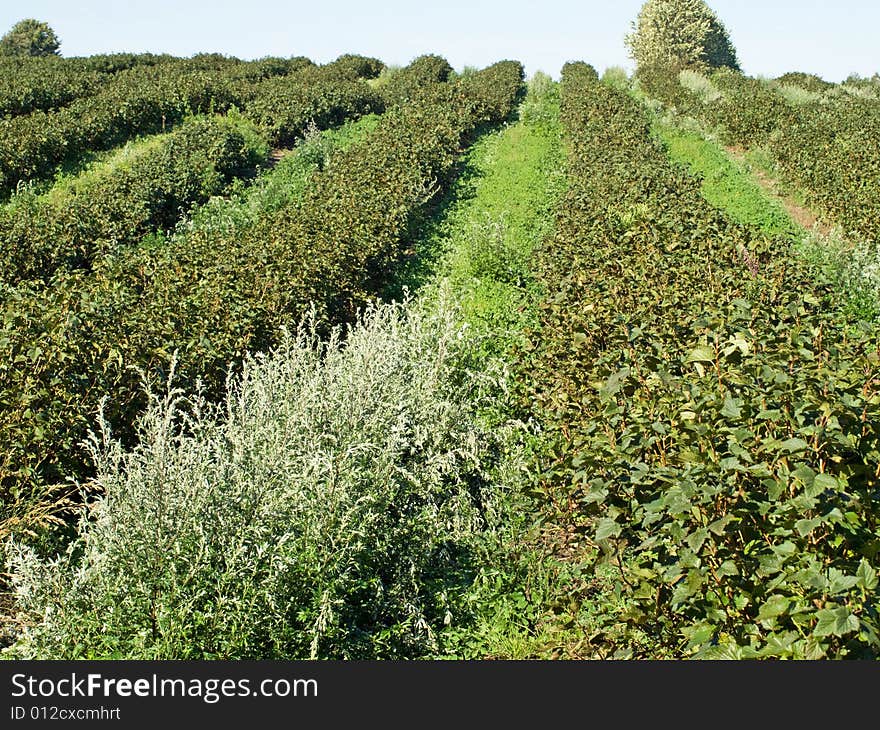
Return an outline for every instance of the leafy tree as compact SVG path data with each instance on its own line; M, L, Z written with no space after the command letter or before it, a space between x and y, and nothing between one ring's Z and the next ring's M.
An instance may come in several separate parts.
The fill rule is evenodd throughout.
M0 40L0 55L13 56L41 56L58 55L60 41L52 29L47 23L32 19L24 19L15 24Z
M737 55L725 27L711 8L702 0L647 0L641 9L637 19L632 25L633 32L625 37L625 41L631 55L640 69L662 67L688 68L701 71L710 68L726 67L739 70Z

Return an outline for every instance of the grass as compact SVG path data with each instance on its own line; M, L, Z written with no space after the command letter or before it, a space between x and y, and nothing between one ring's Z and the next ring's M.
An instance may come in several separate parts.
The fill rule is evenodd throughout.
M655 117L653 131L666 147L672 160L686 166L691 173L702 178L702 191L705 198L713 205L723 210L736 222L756 227L770 237L778 236L791 240L800 236L802 232L792 220L781 204L771 198L745 167L733 161L719 145L696 132L683 129L667 120Z
M455 185L440 214L423 223L412 244L413 253L401 269L396 281L396 290L425 288L424 296L429 296L445 280L458 295L466 323L479 333L490 335L500 353L528 322L537 291L530 275L530 255L552 228L553 208L564 184L556 84L540 74L530 83L530 92L520 110L520 120L482 138L470 149Z

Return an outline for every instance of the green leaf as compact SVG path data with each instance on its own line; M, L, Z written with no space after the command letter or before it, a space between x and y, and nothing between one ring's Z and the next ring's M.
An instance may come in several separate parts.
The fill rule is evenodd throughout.
M788 597L780 595L771 595L765 603L760 608L758 616L758 621L770 620L787 613L790 605L791 601Z
M689 354L685 362L688 363L692 363L705 362L710 363L714 362L715 356L715 352L713 348L702 346L693 349Z
M813 633L816 636L833 636L842 637L859 629L859 619L854 615L845 607L840 607L833 609L823 609L817 612L818 621Z
M726 398L722 409L721 414L730 419L739 419L742 414L741 406L742 402L740 399Z
M791 438L781 443L782 449L791 453L802 451L806 450L809 446L807 442L799 438Z
M814 479L813 486L823 489L839 490L840 486L838 480L833 476L826 474L817 474Z
M856 573L857 585L866 591L873 591L877 589L878 585L878 577L877 573L871 565L863 558L860 563Z
M795 527L798 533L801 537L807 536L823 522L822 518L815 518L811 519L803 519L799 520L795 523Z
M621 526L614 520L610 518L603 518L598 521L596 530L595 539L598 542L620 535L621 531Z

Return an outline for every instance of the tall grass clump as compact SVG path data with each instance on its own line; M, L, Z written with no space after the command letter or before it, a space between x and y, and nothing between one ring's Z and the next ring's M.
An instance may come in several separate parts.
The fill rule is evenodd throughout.
M702 74L688 69L684 69L679 72L679 81L682 86L696 96L702 103L707 104L713 103L722 97L721 93L713 84L711 80Z
M150 405L140 423L139 446L127 452L102 423L87 445L98 469L95 481L102 495L83 509L76 538L64 554L45 562L23 543L8 546L19 621L26 627L8 653L15 657L66 658L384 658L425 656L436 650L439 631L464 621L464 596L477 568L481 542L496 522L496 494L491 485L492 465L501 451L502 428L482 424L477 410L496 384L474 357L478 347L445 298L435 310L406 304L374 306L347 332L337 328L326 341L317 337L315 318L308 318L270 354L248 357L222 404L211 408L199 394L186 395L175 389L149 394Z
M556 123L558 116L558 86L549 75L541 71L536 71L528 81L528 91L520 107L520 117L526 124L549 125Z
M631 80L627 72L623 67L617 66L611 66L606 69L601 78L601 82L621 91L628 91L631 87Z
M823 94L818 92L809 90L797 85L772 82L769 84L774 87L784 98L789 103L796 106L800 106L818 102L822 100Z
M843 233L840 228L836 228L825 234L815 229L807 232L802 241L798 243L797 249L814 271L831 284L850 317L871 322L880 319L880 244L866 239L854 241Z

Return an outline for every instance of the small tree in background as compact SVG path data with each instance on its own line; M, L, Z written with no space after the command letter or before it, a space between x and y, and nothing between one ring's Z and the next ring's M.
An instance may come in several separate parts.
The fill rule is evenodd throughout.
M47 23L32 19L25 19L15 24L0 40L0 55L13 56L40 56L57 55L60 44L58 37Z
M641 9L636 22L632 24L633 32L625 37L625 42L640 70L667 67L702 71L712 68L726 67L739 70L737 55L725 27L711 8L702 0L647 0Z

